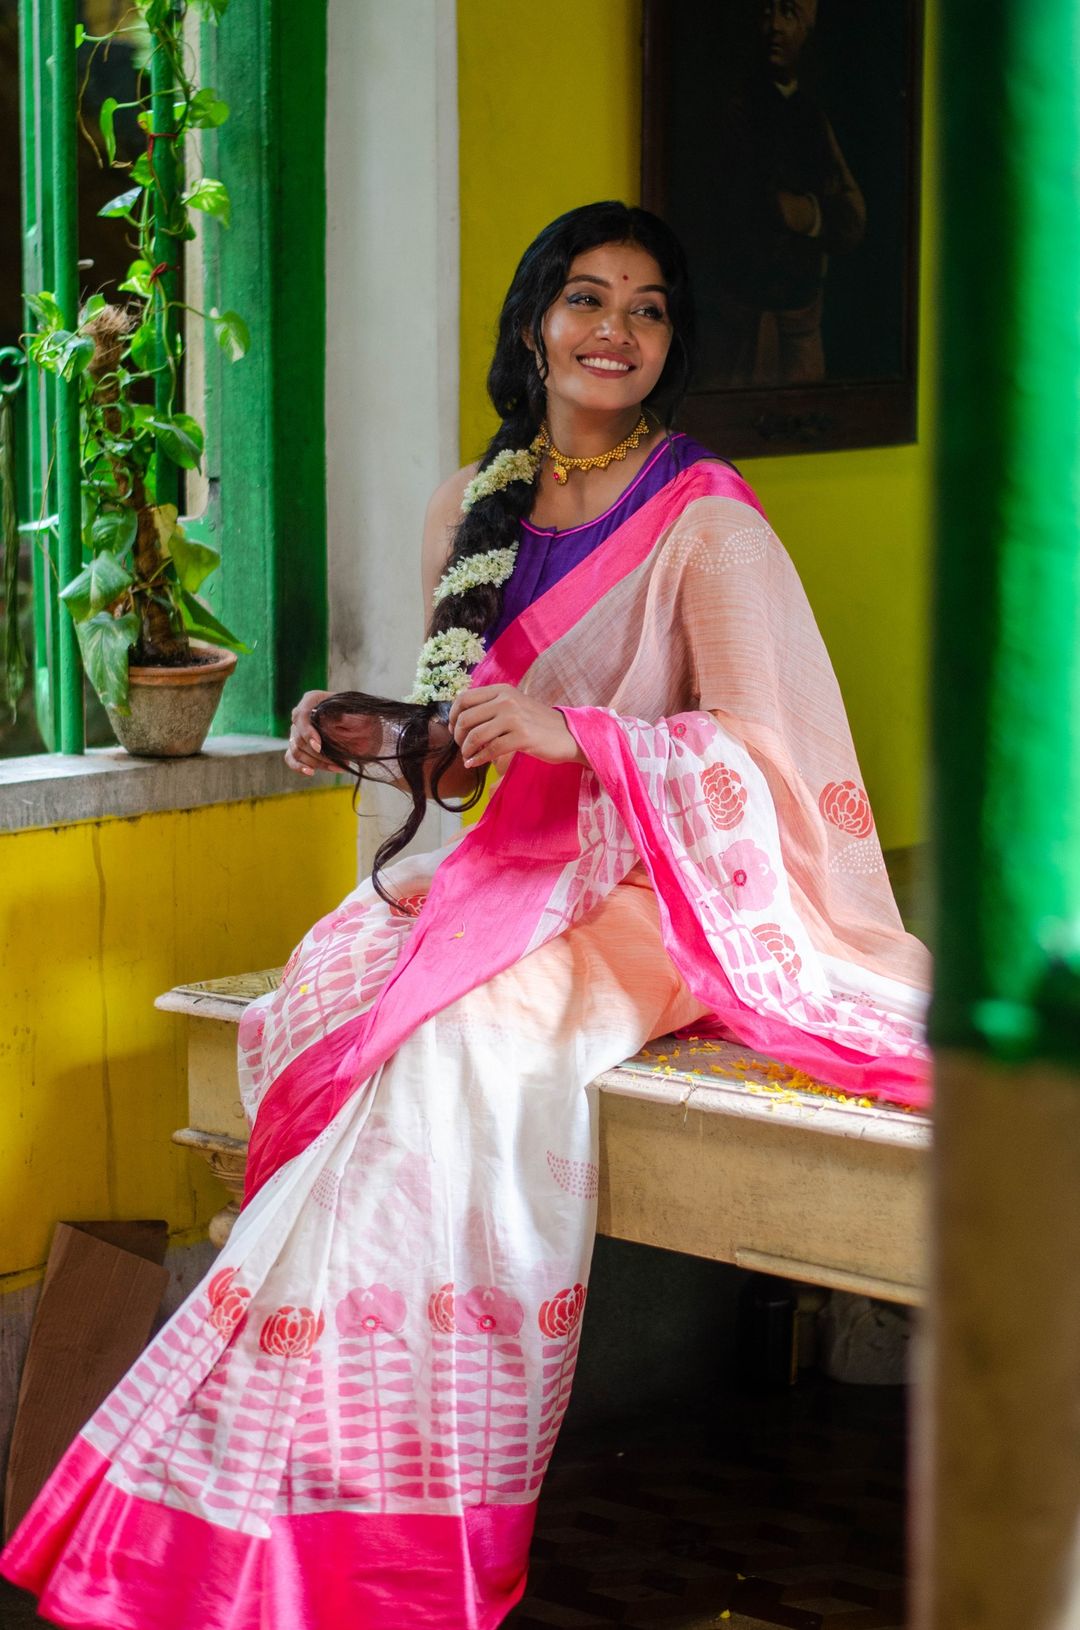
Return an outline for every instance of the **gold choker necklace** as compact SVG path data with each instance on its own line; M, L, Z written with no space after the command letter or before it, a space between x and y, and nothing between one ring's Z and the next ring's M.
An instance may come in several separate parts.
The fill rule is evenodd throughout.
M603 454L584 458L576 458L564 454L557 449L551 439L546 423L542 425L532 447L552 461L552 478L559 486L567 484L569 470L605 469L614 461L623 460L631 450L636 450L642 437L649 434L649 426L644 413L632 432L614 447Z

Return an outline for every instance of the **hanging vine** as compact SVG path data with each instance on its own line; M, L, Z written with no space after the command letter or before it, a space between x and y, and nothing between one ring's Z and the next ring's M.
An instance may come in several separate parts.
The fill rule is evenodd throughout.
M219 129L230 110L212 87L199 87L183 30L189 13L217 25L230 0L138 0L109 34L90 36L79 26L72 48L91 45L90 59L120 39L142 39L144 63L132 102L106 98L98 114L96 139L85 122L80 93L79 123L105 165L125 173L126 186L98 212L127 228L133 256L117 291L123 302L95 293L81 308L75 328L68 328L54 294L44 290L27 297L39 324L25 342L28 355L40 368L80 385L84 568L60 595L74 620L86 671L103 702L126 712L129 661L167 665L191 660L191 637L238 652L249 649L216 619L197 593L221 560L213 547L187 537L166 491L172 466L196 471L204 454L204 427L177 403L182 344L180 312L204 319L225 355L234 363L244 356L251 342L245 320L234 310L199 312L176 293L184 243L195 237L194 210L228 228L232 204L224 182L204 173L189 174L186 138L193 131ZM132 164L117 156L116 118L133 109L146 144Z

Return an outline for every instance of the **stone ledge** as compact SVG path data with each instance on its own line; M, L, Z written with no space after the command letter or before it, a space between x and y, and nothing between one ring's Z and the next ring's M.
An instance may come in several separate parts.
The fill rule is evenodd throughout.
M91 750L84 755L42 754L0 761L0 833L51 827L278 796L349 784L347 777L323 772L304 779L288 769L283 760L285 741L257 735L225 735L209 739L203 752L186 759L158 760L132 757L118 747Z

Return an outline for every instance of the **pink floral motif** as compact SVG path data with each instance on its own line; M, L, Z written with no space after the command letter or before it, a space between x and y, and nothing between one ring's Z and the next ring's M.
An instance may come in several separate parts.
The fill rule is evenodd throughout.
M261 1007L248 1007L241 1016L238 1033L238 1042L240 1047L249 1050L261 1046L264 1037L266 1022L266 1011Z
M349 919L350 912L347 904L343 904L323 918L316 922L310 932L310 937L313 943L317 944L335 933L346 925Z
M795 979L802 967L801 958L797 952L794 940L783 932L778 923L766 923L754 927L752 932L762 945L777 961L785 973Z
M826 821L839 829L859 838L867 837L874 829L874 821L868 798L864 790L850 779L839 783L830 782L823 788L819 797L819 808Z
M701 774L701 788L707 802L709 813L715 827L721 830L727 830L737 826L742 819L747 799L747 791L738 773L721 763L716 763Z
M223 1269L211 1279L208 1289L211 1308L208 1318L210 1325L222 1335L229 1336L239 1327L245 1316L251 1292L247 1289L234 1284L236 1269Z
M454 1284L446 1283L430 1296L428 1304L428 1319L433 1329L443 1333L452 1333L455 1328L455 1301Z
M716 730L715 722L709 715L698 713L690 713L672 718L669 723L671 735L682 742L691 752L702 753L715 740Z
M367 1288L359 1287L349 1292L337 1307L336 1322L339 1333L345 1336L381 1331L396 1333L402 1329L406 1315L406 1304L404 1296L381 1283L376 1283Z
M520 1302L494 1286L475 1286L462 1297L456 1299L454 1314L454 1326L461 1334L480 1334L516 1335L520 1331L524 1318L524 1310Z
M312 1352L325 1327L325 1318L321 1313L317 1315L309 1308L286 1305L279 1308L264 1322L259 1340L260 1347L265 1353L285 1357L306 1357Z
M718 860L724 879L727 893L737 908L745 910L757 910L766 907L772 900L776 891L777 881L766 853L750 840L741 840L727 847Z
M418 917L427 898L427 891L400 898L390 907L392 915L413 918Z
M569 1335L581 1320L587 1292L584 1285L578 1283L573 1286L562 1289L551 1299L542 1303L538 1315L539 1328L544 1336L553 1338Z

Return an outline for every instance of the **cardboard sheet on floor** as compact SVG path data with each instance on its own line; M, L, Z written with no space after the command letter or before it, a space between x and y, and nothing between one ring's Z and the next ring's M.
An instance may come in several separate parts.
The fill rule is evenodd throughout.
M6 1479L4 1533L9 1537L75 1435L136 1359L147 1342L169 1275L163 1264L168 1239L165 1221L126 1222L59 1223L55 1230L23 1370Z

